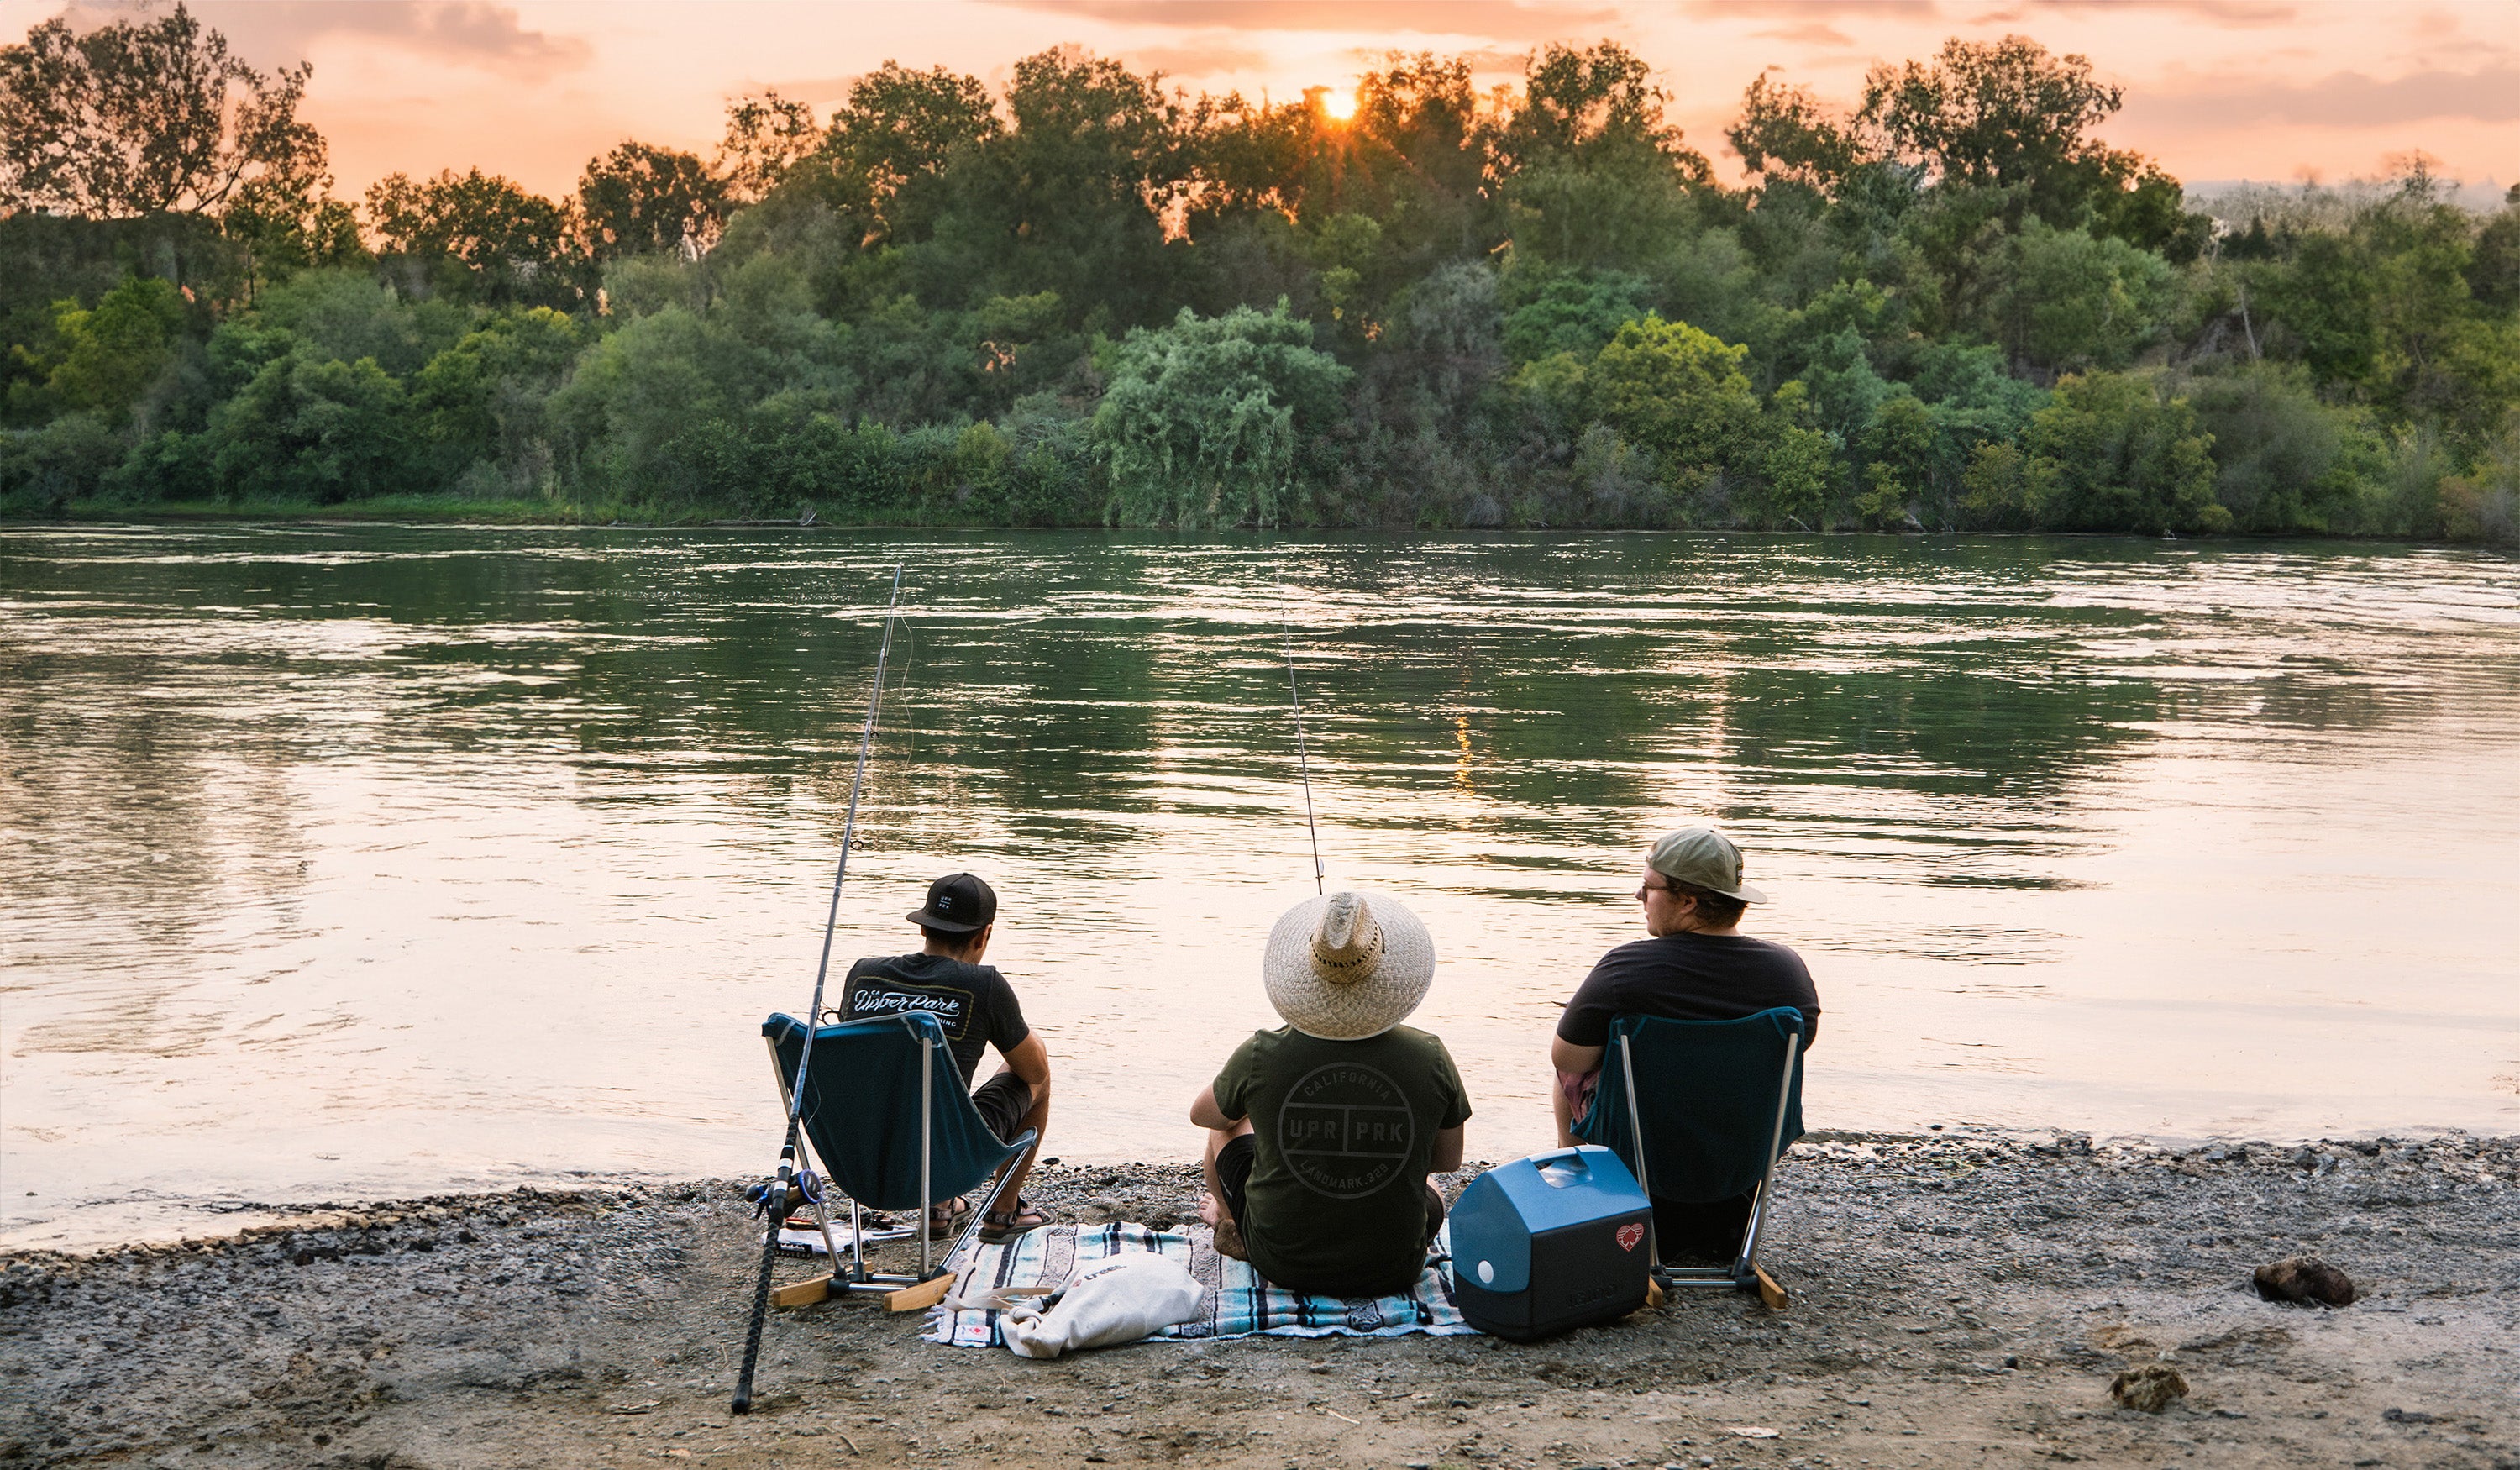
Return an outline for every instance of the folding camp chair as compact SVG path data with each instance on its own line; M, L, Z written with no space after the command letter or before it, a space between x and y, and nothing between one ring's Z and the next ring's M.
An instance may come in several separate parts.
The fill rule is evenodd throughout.
M1654 1276L1669 1285L1711 1285L1762 1291L1756 1257L1773 1195L1775 1166L1783 1149L1803 1134L1800 1104L1804 1018L1794 1007L1778 1007L1728 1022L1619 1015L1614 1017L1593 1106L1574 1131L1579 1138L1613 1148L1650 1196L1689 1203L1713 1203L1751 1193L1752 1202L1742 1238L1731 1266L1679 1268L1662 1266L1658 1240L1653 1240Z
M1002 1176L942 1259L932 1257L932 1205L962 1195L1036 1143L1035 1132L1005 1142L997 1137L969 1100L937 1019L922 1011L822 1027L816 1033L801 1118L803 1136L825 1175L851 1202L851 1268L842 1275L824 1202L814 1199L818 1223L833 1255L835 1289L888 1292L937 1278L969 1242L1006 1186ZM920 1211L921 1261L918 1276L871 1273L865 1267L862 1208ZM804 1024L786 1014L773 1014L762 1025L784 1102L788 1103L805 1038Z

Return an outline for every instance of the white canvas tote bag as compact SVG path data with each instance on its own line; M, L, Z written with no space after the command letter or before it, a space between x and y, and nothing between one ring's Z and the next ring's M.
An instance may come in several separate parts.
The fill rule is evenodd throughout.
M1065 1351L1106 1347L1138 1341L1165 1327L1196 1318L1202 1294L1198 1282L1177 1262L1152 1253L1131 1252L1097 1262L1072 1278L1055 1304L1046 1311L1033 1303L1012 1307L1001 1321L1001 1332L1009 1348L1018 1356L1041 1359L1056 1359Z

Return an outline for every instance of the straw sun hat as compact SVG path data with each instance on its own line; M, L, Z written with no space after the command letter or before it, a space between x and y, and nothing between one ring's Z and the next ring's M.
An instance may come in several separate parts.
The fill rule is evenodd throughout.
M1381 1035L1407 1018L1431 987L1434 952L1425 926L1393 896L1375 890L1356 890L1306 900L1287 912L1274 926L1263 960L1264 983L1273 1007L1297 1031L1322 1040L1352 1041Z

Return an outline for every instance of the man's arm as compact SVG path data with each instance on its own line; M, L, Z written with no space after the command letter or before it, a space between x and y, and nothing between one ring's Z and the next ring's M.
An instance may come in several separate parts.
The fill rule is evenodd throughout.
M1031 1089L1037 1101L1049 1093L1051 1087L1051 1074L1046 1047L1037 1032L1029 1034L1010 1051L1002 1053L1008 1068Z
M1231 1130L1238 1126L1245 1120L1227 1116L1215 1099L1212 1084L1197 1094L1192 1105L1190 1117L1194 1126L1213 1131Z
M1586 1084L1600 1068L1606 1047L1578 1046L1552 1035L1550 1057L1556 1077L1552 1091L1552 1111L1556 1120L1559 1146L1570 1146L1577 1142L1571 1130L1578 1115L1578 1104Z
M1448 1173L1460 1168L1463 1158L1466 1130L1462 1125L1439 1131L1434 1141L1429 1160L1430 1173Z

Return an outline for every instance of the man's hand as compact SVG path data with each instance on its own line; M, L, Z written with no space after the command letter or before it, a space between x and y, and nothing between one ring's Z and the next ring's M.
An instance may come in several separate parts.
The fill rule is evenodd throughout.
M1573 1145L1577 1140L1571 1131L1598 1078L1605 1047L1581 1047L1552 1036L1550 1056L1556 1076L1552 1097L1560 1147Z

